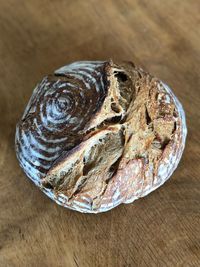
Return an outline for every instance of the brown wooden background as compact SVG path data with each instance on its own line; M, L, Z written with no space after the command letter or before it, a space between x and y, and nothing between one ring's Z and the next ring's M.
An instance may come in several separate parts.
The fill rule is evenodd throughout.
M200 0L136 0L111 1L73 0L30 0L26 1L14 0L0 0L0 266L5 267L10 266L65 267L116 267L149 266L200 266L200 127ZM96 215L86 215L71 211L58 206L49 199L27 179L19 166L15 156L14 145L15 126L22 113L35 85L44 76L60 66L72 61L87 59L92 60L109 58L131 60L139 64L165 81L172 87L182 102L186 111L189 131L185 153L177 170L169 181L161 188L147 197L129 205L122 205L107 213Z

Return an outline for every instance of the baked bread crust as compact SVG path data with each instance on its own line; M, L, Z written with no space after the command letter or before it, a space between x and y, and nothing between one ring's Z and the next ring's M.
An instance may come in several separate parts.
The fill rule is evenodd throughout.
M27 175L42 191L59 204L68 208L82 212L95 213L107 211L122 203L131 203L136 199L146 195L160 186L169 178L178 165L184 149L187 131L184 112L181 104L168 86L161 81L147 73L130 62L115 63L111 61L87 61L75 62L58 69L55 73L44 78L35 89L22 118L16 128L16 152L21 166Z

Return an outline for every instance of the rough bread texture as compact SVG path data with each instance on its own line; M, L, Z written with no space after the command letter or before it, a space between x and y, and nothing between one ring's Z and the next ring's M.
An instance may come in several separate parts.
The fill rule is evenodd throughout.
M181 105L168 86L130 62L118 63L99 61L80 61L63 67L56 71L54 75L47 76L36 88L21 120L17 125L16 138L16 146L17 156L21 165L25 172L45 193L59 204L81 212L96 213L106 211L122 203L129 203L140 197L144 196L163 184L171 175L177 166L182 154L185 145L186 133L185 115Z

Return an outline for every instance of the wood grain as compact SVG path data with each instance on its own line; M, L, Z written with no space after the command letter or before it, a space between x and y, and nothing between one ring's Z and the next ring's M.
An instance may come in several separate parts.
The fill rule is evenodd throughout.
M196 0L174 0L164 1L156 0L80 1L63 1L31 0L27 1L1 0L0 7L0 174L0 267L30 266L55 267L59 266L76 267L97 267L168 266L200 266L200 118L199 110L200 100L200 15L200 2ZM76 60L87 59L91 60L109 58L131 60L147 69L170 85L183 104L186 111L188 128L187 146L180 165L169 181L162 187L147 197L128 205L122 205L106 214L86 215L71 211L58 206L49 199L26 178L15 157L14 144L15 125L22 113L36 83L44 76L60 66Z

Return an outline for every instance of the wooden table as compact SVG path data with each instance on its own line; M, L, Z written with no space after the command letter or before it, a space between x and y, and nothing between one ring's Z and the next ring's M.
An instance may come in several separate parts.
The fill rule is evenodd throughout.
M89 267L176 266L200 266L200 136L200 116L199 112L200 98L200 0L172 0L166 1L156 0L92 1L70 0L50 1L31 0L27 1L1 0L0 5L0 267L27 267L31 266L44 267ZM92 60L109 58L131 60L145 68L168 83L182 102L187 115L188 132L187 145L179 167L168 182L162 187L148 196L129 205L122 205L107 213L96 215L86 215L68 210L57 205L45 196L24 174L20 168L15 156L14 145L15 126L21 115L36 83L44 76L60 66L73 61L87 59Z

